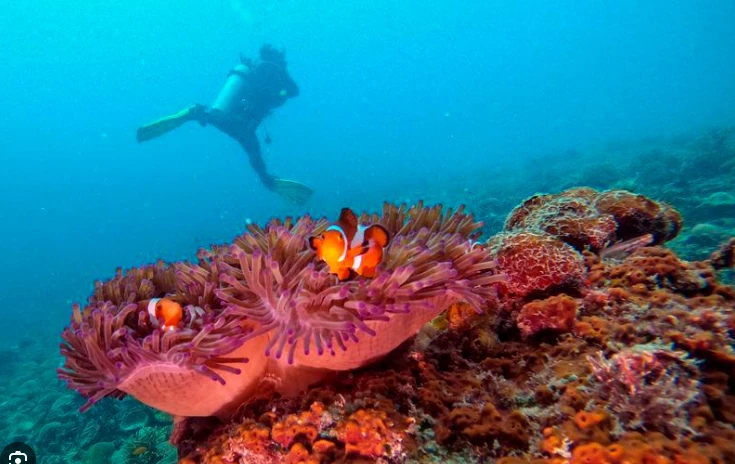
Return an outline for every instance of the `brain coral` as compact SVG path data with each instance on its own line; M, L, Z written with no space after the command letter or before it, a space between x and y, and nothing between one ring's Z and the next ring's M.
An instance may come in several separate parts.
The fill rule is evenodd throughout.
M638 195L624 190L614 190L601 193L595 201L595 206L601 214L609 214L613 216L617 224L616 236L620 240L627 240L648 233L654 234L654 245L673 239L679 232L682 226L682 219L680 214L672 207L664 203L658 203L642 195Z
M359 278L341 283L318 261L306 242L309 236L323 231L330 223L309 218L273 220L263 228L253 225L231 244L199 251L197 263L158 264L118 273L111 281L98 283L85 308L75 305L70 326L64 330L61 351L66 360L58 375L88 399L86 408L104 396L123 397L126 393L155 408L180 416L228 415L267 378L282 393L293 394L332 371L358 368L390 352L454 302L465 301L480 312L492 301L499 278L489 249L473 246L481 225L461 209L445 211L440 207L384 205L382 215L362 215L361 222L380 222L394 237L374 280ZM145 310L148 299L167 296L184 306L184 317L175 330L161 332Z
M582 255L569 245L545 233L525 231L499 234L488 241L488 247L506 278L502 285L511 295L520 297L579 287L583 285L586 273Z
M585 187L571 189L555 194L538 194L529 198L511 212L505 222L505 231L543 231L567 243L581 251L587 249L598 251L616 241L628 240L647 234L653 234L653 245L672 239L677 235L681 227L681 218L678 212L666 204L656 202L642 195L638 195L622 190L614 190L601 192Z
M612 215L606 214L600 214L594 206L594 202L599 195L595 190L588 188L577 188L550 195L536 195L526 200L512 211L506 221L505 229L509 231L522 230L538 230L546 232L581 250L587 247L597 251L602 248L613 239L617 225Z

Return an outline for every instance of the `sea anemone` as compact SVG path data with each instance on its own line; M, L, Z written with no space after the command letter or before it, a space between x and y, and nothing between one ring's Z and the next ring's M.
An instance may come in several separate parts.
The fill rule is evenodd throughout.
M270 334L264 355L279 359L285 354L290 365L336 370L347 370L359 367L393 350L453 303L460 300L467 302L479 312L494 298L494 285L503 278L494 274L494 264L486 250L471 246L481 225L460 209L444 213L441 206L427 208L420 204L411 208L385 204L382 215L362 215L360 223L379 223L387 229L393 238L375 278L339 282L305 245L310 235L320 233L330 224L325 220L314 222L308 216L297 221L273 221L264 229L251 225L250 233L237 238L230 247L216 247L208 257L212 263L219 262L221 287L215 291L231 312L261 324L248 338ZM365 340L359 340L359 333L367 335Z
M249 376L240 376L241 370L233 365L247 361L237 350L242 347L246 332L240 320L223 312L214 294L216 272L209 268L183 263L167 265L160 263L126 271L118 269L115 278L103 283L98 282L87 306L74 305L70 326L63 331L61 349L65 362L58 372L61 379L89 400L81 409L85 410L102 398L108 396L122 398L127 393L154 407L172 414L196 415L212 415L223 405L223 398L207 400L206 391L213 382L200 383L200 378L212 379L223 385L227 382L241 390L244 382L257 383ZM145 303L148 299L167 295L186 306L184 320L178 330L161 332L151 321ZM228 396L233 401L234 392Z
M273 220L264 227L252 225L230 245L199 251L197 263L158 264L117 274L111 281L98 285L84 310L75 305L71 325L64 332L61 350L66 359L59 376L88 399L85 409L104 396L123 397L126 393L155 408L180 416L225 415L255 391L262 379L274 379L280 393L294 393L325 376L325 372L354 369L382 357L412 336L454 302L465 301L480 313L495 299L495 284L503 278L494 273L494 263L486 249L472 246L482 226L461 208L445 212L439 207L385 205L381 216L362 214L361 223L381 223L393 236L374 279L359 278L341 283L317 258L308 245L308 236L320 233L330 224L324 219ZM185 306L185 317L175 330L160 332L144 308L148 299L166 296ZM236 367L249 360L242 370Z

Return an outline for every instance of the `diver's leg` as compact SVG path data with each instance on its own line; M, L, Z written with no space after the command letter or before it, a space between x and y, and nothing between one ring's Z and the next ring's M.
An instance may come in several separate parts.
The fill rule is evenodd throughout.
M248 154L250 163L253 168L259 176L265 187L274 192L288 201L300 206L305 204L313 194L313 190L300 182L278 178L268 173L260 151L260 144L254 131L249 131L239 135L238 140Z
M273 190L275 183L275 177L269 174L262 156L260 144L254 131L249 131L239 134L237 139L247 154L251 166L259 177L261 181L268 190Z
M210 109L206 115L206 123L210 124L222 132L237 140L248 156L250 164L264 185L271 191L274 177L267 173L266 165L262 157L260 144L255 133L255 129L248 129L248 125L240 118L235 118L217 109Z
M188 121L199 121L201 125L206 125L206 109L203 105L195 104L169 116L164 117L138 128L136 138L138 142L144 142L160 136L176 129Z

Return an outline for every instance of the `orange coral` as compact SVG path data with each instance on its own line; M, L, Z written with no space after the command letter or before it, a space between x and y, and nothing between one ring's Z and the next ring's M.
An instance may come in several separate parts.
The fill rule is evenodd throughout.
M318 458L311 456L310 452L303 444L299 443L295 443L291 448L286 456L284 460L285 464L318 464L321 462Z
M599 411L589 412L580 411L575 415L574 420L576 425L581 429L586 429L595 426L599 424L607 418L607 414Z
M587 400L586 396L582 394L580 390L577 386L573 385L569 385L564 391L561 398L561 403L569 405L572 409L579 409L583 408Z
M631 299L631 294L626 290L622 288L618 287L612 287L607 292L609 297L614 300L619 301L625 301Z
M598 443L591 443L582 445L575 448L572 453L572 458L570 462L572 464L607 464L610 462L607 457L604 447Z
M292 414L288 415L285 419L273 425L271 433L273 441L279 444L283 449L288 449L295 440L300 437L310 443L317 439L321 425L321 417L324 412L324 405L318 402L314 402L311 406L309 410L303 412L298 415Z
M244 446L247 449L260 454L266 454L270 447L271 442L269 430L267 428L250 424L245 424L239 428L239 440Z
M477 318L478 314L476 310L466 303L462 302L458 302L451 305L445 314L449 329L456 330L465 326L473 320Z
M610 329L609 328L609 323L603 318L596 316L592 316L590 317L584 317L575 323L573 331L576 336L598 343L603 343L609 336Z
M525 337L529 337L545 330L550 330L561 333L569 332L573 329L576 317L578 307L576 301L566 294L555 296L543 300L538 300L525 304L522 308L516 320L517 325Z
M562 437L551 427L548 427L543 430L543 439L540 447L542 452L546 453L552 456L555 455L566 446Z
M543 463L562 462L569 464L703 464L730 462L722 459L723 455L707 445L687 440L672 440L659 433L626 433L618 441L610 441L610 431L598 429L593 435L587 427L579 428L579 413L574 419L570 419L557 427L547 427L542 431L541 451L551 457ZM593 429L602 422L588 426Z
M606 446L596 442L587 443L575 447L569 464L707 464L720 461L712 461L696 447L691 449L683 449L664 437L656 436L649 437L650 441L645 441L644 437L631 435L616 443Z
M328 440L322 439L313 443L312 448L315 453L322 454L326 454L331 453L335 450L336 446L333 442Z
M687 268L685 264L679 261L675 254L669 250L657 247L646 247L640 249L624 262L610 269L609 274L610 279L623 279L626 285L631 286L642 284L652 290L664 280L675 284L679 280L685 281Z
M621 445L616 443L608 446L606 450L607 457L612 461L616 462L620 461L623 457L625 453L624 449Z
M359 410L338 425L336 430L337 438L345 444L345 454L371 458L390 456L401 453L401 445L404 438L404 431L388 417L386 412L373 409Z
M277 455L271 442L269 429L252 421L247 421L242 424L227 431L226 434L218 436L215 441L199 460L195 459L191 456L185 458L197 462L202 462L206 464L223 464L222 455L227 454L241 456L258 456L261 462L267 462L268 459L275 460Z
M527 418L518 411L513 411L508 414L501 414L492 403L488 403L481 409L470 407L456 407L449 414L448 421L453 429L473 443L484 443L494 440L511 447L522 447L527 445L529 438L527 427Z

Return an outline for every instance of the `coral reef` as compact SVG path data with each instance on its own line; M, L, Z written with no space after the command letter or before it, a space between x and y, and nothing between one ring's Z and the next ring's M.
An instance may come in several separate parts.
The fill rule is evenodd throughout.
M178 443L186 463L283 462L368 462L629 463L723 463L735 461L735 410L733 334L735 327L735 289L721 284L710 261L685 262L669 250L646 241L630 242L614 253L579 251L547 232L515 230L472 246L489 251L504 274L496 310L478 314L470 304L458 302L387 357L361 369L342 372L316 383L303 396L274 395L250 398L231 420L198 435L188 434ZM658 220L638 222L635 234L659 234L659 241L669 237ZM573 265L559 265L553 257L562 248ZM517 258L525 264L513 267Z
M599 398L612 411L622 427L629 430L658 431L670 436L681 436L694 433L687 421L698 401L700 394L697 365L687 359L687 353L658 348L641 349L646 345L637 345L632 348L625 349L615 354L607 361L600 352L596 357L591 357L593 385L591 389L593 395Z
M710 262L714 269L720 270L735 267L735 237L730 239L727 243L725 243L716 251L710 256Z
M524 337L535 335L544 330L552 330L560 333L571 332L574 327L578 308L577 302L572 298L565 294L553 296L543 300L536 300L528 303L523 306L516 320L517 325Z
M653 245L658 244L675 238L682 226L682 219L680 213L664 203L658 203L642 195L637 195L627 191L619 190L602 192L595 200L595 207L602 215L609 214L614 218L616 225L616 239L623 241L646 234L653 234Z
M653 238L651 244L656 244L673 239L680 232L682 221L679 212L664 203L659 203L646 197L623 190L615 190L599 192L591 188L571 188L558 194L535 195L526 200L512 211L505 223L505 230L542 231L582 251L586 249L598 251L614 242L628 240L646 234L651 234Z
M518 230L537 230L545 232L579 249L590 247L595 250L601 249L609 242L613 240L617 228L616 219L613 215L598 209L596 202L600 196L598 192L589 188L578 188L568 190L559 194L545 195L535 195L525 201L513 210L506 220L505 229L509 231Z

